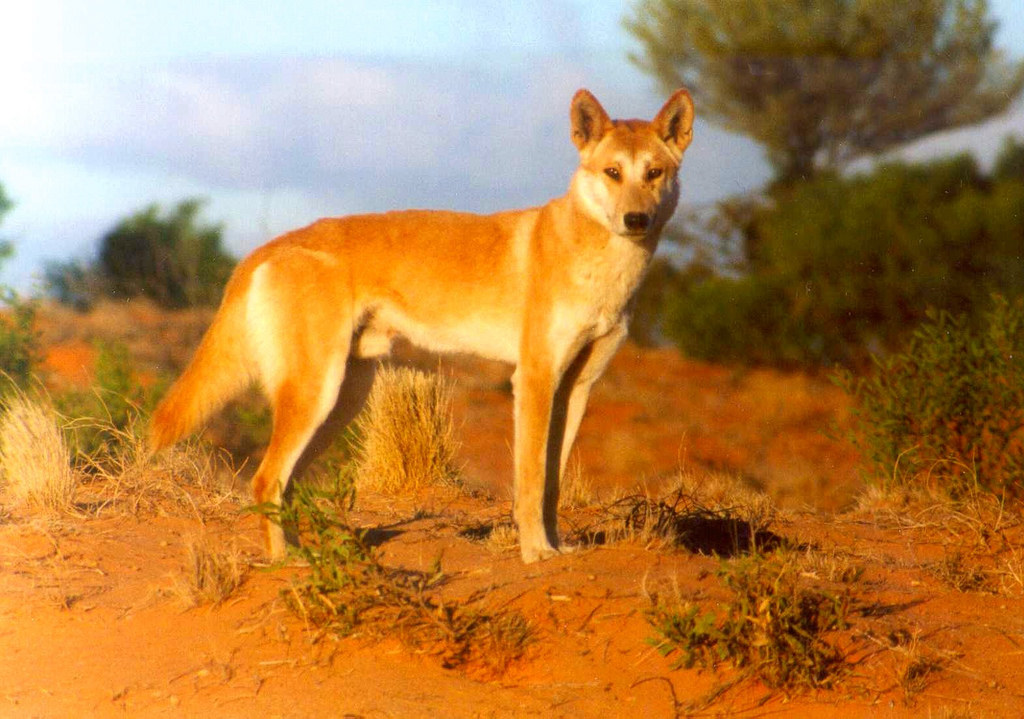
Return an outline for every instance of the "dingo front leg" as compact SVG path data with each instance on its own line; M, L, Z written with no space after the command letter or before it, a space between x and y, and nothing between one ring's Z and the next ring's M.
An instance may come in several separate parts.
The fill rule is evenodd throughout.
M515 392L515 444L514 517L519 530L520 548L523 561L529 563L552 556L558 552L557 514L558 492L558 466L549 461L549 442L554 394L559 378L550 360L524 353L524 357L516 371Z

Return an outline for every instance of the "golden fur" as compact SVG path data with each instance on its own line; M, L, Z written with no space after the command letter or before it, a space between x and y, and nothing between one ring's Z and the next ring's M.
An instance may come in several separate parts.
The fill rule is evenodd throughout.
M485 216L443 211L405 211L322 220L280 237L253 252L239 264L227 286L220 309L191 362L154 413L150 438L156 450L179 439L254 379L260 382L273 408L273 434L264 459L253 478L255 501L277 504L296 466L321 445L331 429L348 422L359 410L371 385L377 358L387 354L396 335L432 351L472 353L514 364L515 460L514 509L523 561L531 562L559 551L556 515L559 479L580 423L590 389L626 335L630 304L678 198L677 169L692 136L693 104L686 90L677 91L652 121L612 121L591 93L580 89L570 107L572 138L581 158L567 194L540 207ZM268 552L275 558L285 554L285 537L280 527L264 520Z

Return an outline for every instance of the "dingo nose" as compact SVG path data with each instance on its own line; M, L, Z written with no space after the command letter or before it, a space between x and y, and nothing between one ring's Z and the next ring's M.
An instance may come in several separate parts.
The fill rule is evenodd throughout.
M632 232L636 232L645 231L648 227L650 220L649 216L645 213L633 212L629 212L624 215L623 221L626 229Z

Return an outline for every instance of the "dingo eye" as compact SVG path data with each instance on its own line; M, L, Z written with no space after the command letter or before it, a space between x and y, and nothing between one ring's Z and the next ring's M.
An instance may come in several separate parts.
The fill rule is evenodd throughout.
M604 172L608 177L617 182L621 180L621 174L618 168L613 167L605 168Z
M647 171L646 176L646 181L652 181L658 178L663 174L663 170L660 168L652 168Z

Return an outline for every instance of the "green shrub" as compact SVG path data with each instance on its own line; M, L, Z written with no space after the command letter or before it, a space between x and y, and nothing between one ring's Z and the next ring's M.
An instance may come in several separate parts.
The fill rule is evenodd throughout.
M1019 258L1024 239L1024 178L1015 176L1015 150L1009 145L1000 160L998 175L983 177L972 158L958 157L918 166L895 164L881 166L869 174L851 177L827 175L786 188L776 188L766 202L734 224L733 232L742 238L744 261L735 273L694 272L682 277L665 299L664 333L689 354L703 359L761 364L818 366L866 364L872 352L899 350L914 327L924 320L927 307L968 315L976 322L994 291L1013 297L1024 293L1024 265Z
M199 215L204 202L194 198L181 201L168 213L155 204L133 214L121 221L101 238L97 261L87 263L77 260L49 263L45 269L45 290L55 300L82 310L88 309L97 298L105 294L123 297L146 297L167 308L214 304L218 302L235 262L223 247L221 226L201 223Z
M196 199L188 199L181 202L169 213L162 215L159 206L154 204L122 221L102 238L99 255L99 270L111 293L126 296L147 296L163 306L171 308L216 303L235 262L222 249L222 230L219 226L199 224L199 215L203 202Z
M0 398L9 393L13 387L27 388L34 368L38 360L38 339L35 327L36 305L30 301L23 300L10 288L0 283ZM0 222L13 205L0 184ZM13 246L8 242L0 240L0 267L13 253Z
M733 595L721 614L711 611L702 612L697 604L669 607L659 603L647 614L658 635L651 642L666 656L678 653L677 666L691 668L696 665L713 669L725 661L773 688L807 687L830 687L845 666L841 652L826 640L826 633L847 628L848 596L816 591L800 585L795 565L783 554L766 555L756 554L722 562L716 574Z
M935 480L954 494L979 488L1017 495L1024 494L1024 298L1011 302L995 295L993 308L983 316L980 327L974 329L966 316L931 310L926 321L913 333L905 351L876 361L874 372L863 378L848 372L837 373L836 380L857 401L851 438L885 482L905 486Z
M46 294L60 304L71 307L81 312L86 312L92 308L96 299L104 293L102 283L94 270L81 260L73 259L65 261L48 261L44 267L44 285Z
M0 369L0 397L9 393L13 387L27 388L39 358L39 347L38 334L35 329L36 306L34 302L22 300L11 290L0 287Z

